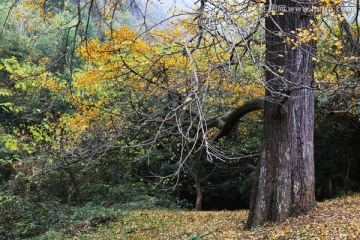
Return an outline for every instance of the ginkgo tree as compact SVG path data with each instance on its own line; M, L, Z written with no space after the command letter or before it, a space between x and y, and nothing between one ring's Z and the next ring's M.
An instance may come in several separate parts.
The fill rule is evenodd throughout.
M214 69L208 74L208 69L213 65L220 64L217 58L210 60L211 54L217 54L211 49L200 50L192 55L198 64L196 70L183 52L185 42L174 42L179 34L187 34L176 28L171 31L163 31L157 30L152 33L150 43L137 38L137 34L124 26L123 28L108 33L109 42L102 43L97 40L92 40L79 49L79 53L89 64L87 71L76 74L73 85L85 95L96 95L97 104L110 101L114 107L119 99L109 99L111 89L115 89L119 92L126 90L128 94L122 94L121 105L116 108L117 114L126 115L128 119L123 119L122 123L128 127L128 131L138 128L138 123L142 125L142 134L148 140L141 142L142 146L158 143L174 146L172 152L179 160L178 174L184 168L193 176L197 194L196 209L200 211L202 195L198 170L199 164L206 159L210 161L224 158L212 143L229 134L233 128L237 119L249 112L262 108L262 101L258 99L242 104L238 102L240 91L246 95L246 88L255 90L257 86L253 83L242 86L238 83L232 83L223 79L224 75ZM228 100L224 99L222 105L217 105L223 109L228 109L231 101L236 110L207 119L201 117L210 116L217 112L214 100L218 98L218 89L222 90L224 94L231 96ZM200 89L205 87L209 95L201 96L202 104L194 102L197 97L197 91L193 92L194 85L192 71L197 71L196 77L205 79L199 81ZM211 130L214 126L222 130L217 133ZM159 47L160 44L167 46L165 50ZM104 105L96 107L104 109ZM208 59L205 63L201 58ZM259 88L257 95L262 91ZM256 94L256 90L251 93ZM199 129L198 125L203 125Z

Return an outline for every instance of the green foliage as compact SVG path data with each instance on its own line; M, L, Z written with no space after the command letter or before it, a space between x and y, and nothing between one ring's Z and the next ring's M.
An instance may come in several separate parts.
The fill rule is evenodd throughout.
M94 227L117 218L123 211L115 209L100 207L96 205L89 204L79 207L67 207L60 205L55 201L41 202L31 195L21 197L8 195L2 195L0 198L0 210L2 213L0 217L0 239L22 239L36 236L52 228L62 228L66 232L72 232L74 227L81 228L87 226L91 229Z
M207 235L205 234L200 234L198 235L194 235L189 237L189 240L197 240L201 239L205 236Z
M112 185L99 182L97 183L93 182L84 187L84 189L81 194L81 197L83 201L87 202L91 201L95 204L104 205L110 205L119 204L119 205L134 201L134 202L146 200L148 198L146 189L143 184L134 182L130 180L129 182L122 184L117 185L111 184Z
M30 195L21 197L10 195L6 195L3 191L0 200L0 209L1 213L0 220L0 237L5 239L10 238L25 238L37 235L46 230L56 221L57 214L56 209L53 202L40 202L34 197Z

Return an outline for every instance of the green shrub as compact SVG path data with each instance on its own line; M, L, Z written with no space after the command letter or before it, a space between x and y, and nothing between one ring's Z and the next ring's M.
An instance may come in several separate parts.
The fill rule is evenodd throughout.
M0 197L0 238L4 239L11 238L25 238L37 235L47 230L52 224L58 220L54 203L46 202L38 202L30 196L21 197L2 194Z

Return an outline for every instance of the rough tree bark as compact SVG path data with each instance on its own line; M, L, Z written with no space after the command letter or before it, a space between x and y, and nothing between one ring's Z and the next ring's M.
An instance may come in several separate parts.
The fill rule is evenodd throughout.
M299 29L308 28L313 17L310 12L298 11L291 11L291 7L311 7L311 1L299 1L273 0L267 2L267 7L271 4L278 6L286 6L284 14L270 15L266 18L266 76L266 99L264 107L264 120L263 139L261 156L257 171L257 176L254 182L247 228L253 228L261 224L265 221L282 221L293 213L306 212L315 204L315 187L313 145L314 111L314 92L310 89L313 81L314 65L312 58L315 51L315 44L312 40L307 44L302 44L295 49L293 44L284 42L286 36L295 38L294 33Z

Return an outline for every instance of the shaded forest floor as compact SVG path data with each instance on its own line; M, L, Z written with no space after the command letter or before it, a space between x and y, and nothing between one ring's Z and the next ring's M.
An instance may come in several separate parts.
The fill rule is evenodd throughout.
M138 210L119 212L115 214L103 215L95 219L69 226L68 228L58 229L49 232L34 239L194 239L312 239L360 239L360 194L353 195L318 203L317 205L309 214L291 218L281 224L269 223L252 231L246 231L242 230L246 221L248 211L210 211L202 212L167 210Z

